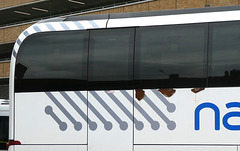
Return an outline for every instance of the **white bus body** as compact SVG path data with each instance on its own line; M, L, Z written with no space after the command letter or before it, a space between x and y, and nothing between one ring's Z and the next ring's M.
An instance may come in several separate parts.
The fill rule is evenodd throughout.
M95 16L64 18L40 22L31 26L20 35L15 44L11 60L10 81L10 144L9 151L64 151L68 150L75 151L173 151L240 151L240 84L238 78L240 66L239 55L240 50L235 40L240 39L240 29L236 30L240 24L240 6L235 7L205 8L200 9L180 10ZM76 65L79 61L75 51L79 48L84 49L82 65ZM159 44L159 51L167 51L158 56L154 55L148 57L157 44ZM76 46L74 40L70 35L84 35L78 40L85 42ZM230 49L231 55L230 60L234 63L229 63L227 52L229 45L235 47ZM148 41L157 31L160 37ZM129 61L124 70L121 65ZM109 61L105 62L104 55L108 56ZM163 82L155 78L159 75ZM80 81L76 75L84 77ZM124 71L130 74L125 78ZM49 42L52 36L57 38ZM219 34L226 35L223 39ZM119 58L119 63L113 62ZM148 53L143 53L148 48ZM122 51L125 54L117 54ZM124 60L122 56L128 56ZM107 40L108 46L104 45ZM154 64L160 63L159 67ZM116 54L115 58L110 58ZM108 78L104 79L105 74Z

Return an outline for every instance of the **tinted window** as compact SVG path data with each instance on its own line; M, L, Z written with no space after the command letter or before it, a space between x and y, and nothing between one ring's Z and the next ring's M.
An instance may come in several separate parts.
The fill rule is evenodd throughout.
M237 22L233 22L215 23L210 24L210 52L211 56L209 62L211 66L210 65L209 72L209 86L239 86L240 84L240 29L240 23L238 20Z
M88 35L88 31L80 31L68 32L52 32L42 33L36 34L27 38L23 43L20 48L16 64L16 69L15 78L16 80L15 91L36 91L59 90L69 90L86 89L85 84L86 86L87 74L87 57Z
M89 69L88 71L89 89L126 89L131 86L129 84L133 78L133 58L134 36L134 28L128 29L118 29L98 30L94 30L90 32L90 36L89 59Z
M9 122L9 117L7 116L0 116L0 150L2 150L6 149L6 142L8 142L8 138Z
M183 87L201 87L206 86L206 61L207 55L206 51L207 45L207 25L203 24L193 24L191 25L179 25L165 26L143 27L137 28L137 35L135 63L135 73L134 77L137 82L138 87L154 88Z

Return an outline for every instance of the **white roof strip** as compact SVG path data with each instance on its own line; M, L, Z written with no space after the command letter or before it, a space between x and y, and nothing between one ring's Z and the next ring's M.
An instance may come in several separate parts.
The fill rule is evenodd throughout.
M240 20L240 12L238 9L237 11L233 11L215 12L202 13L188 14L168 15L162 16L142 17L130 18L110 19L108 25L108 27L121 27L140 26L164 25L181 24L194 23L215 22L222 21L229 21Z
M42 32L46 32L51 30L44 24L42 24L38 25L38 26Z

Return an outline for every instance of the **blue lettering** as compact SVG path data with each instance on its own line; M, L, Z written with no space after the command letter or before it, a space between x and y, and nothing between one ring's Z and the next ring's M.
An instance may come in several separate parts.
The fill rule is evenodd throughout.
M200 128L200 111L204 108L210 108L214 110L215 114L215 130L220 130L220 113L219 109L215 104L211 103L202 103L204 104L200 104L195 110L195 130L199 130Z
M230 130L240 130L240 125L232 125L228 123L228 119L232 117L240 117L240 112L230 112L226 114L223 118L223 124L225 127L226 128ZM240 108L240 102L232 102L225 105L227 106L225 107L229 108L236 107Z

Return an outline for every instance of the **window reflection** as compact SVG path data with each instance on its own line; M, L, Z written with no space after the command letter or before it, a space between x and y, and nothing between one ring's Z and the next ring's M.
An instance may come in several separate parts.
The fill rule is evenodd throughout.
M240 53L240 47L239 43L240 39L240 25L239 27L240 22L238 20L237 22L233 22L215 23L210 24L210 32L211 30L210 37L210 49L211 57L209 61L210 66L209 71L209 86L239 86L240 82L240 59L239 61Z
M172 87L177 86L180 81L174 81L174 79L182 80L189 79L186 83L182 83L181 87L194 86L193 79L198 86L206 86L205 80L206 78L206 52L207 28L205 24L196 24L194 25L183 25L167 26L145 27L137 28L136 58L135 62L136 66L135 71L135 79L140 80L160 80L157 85L165 87Z

